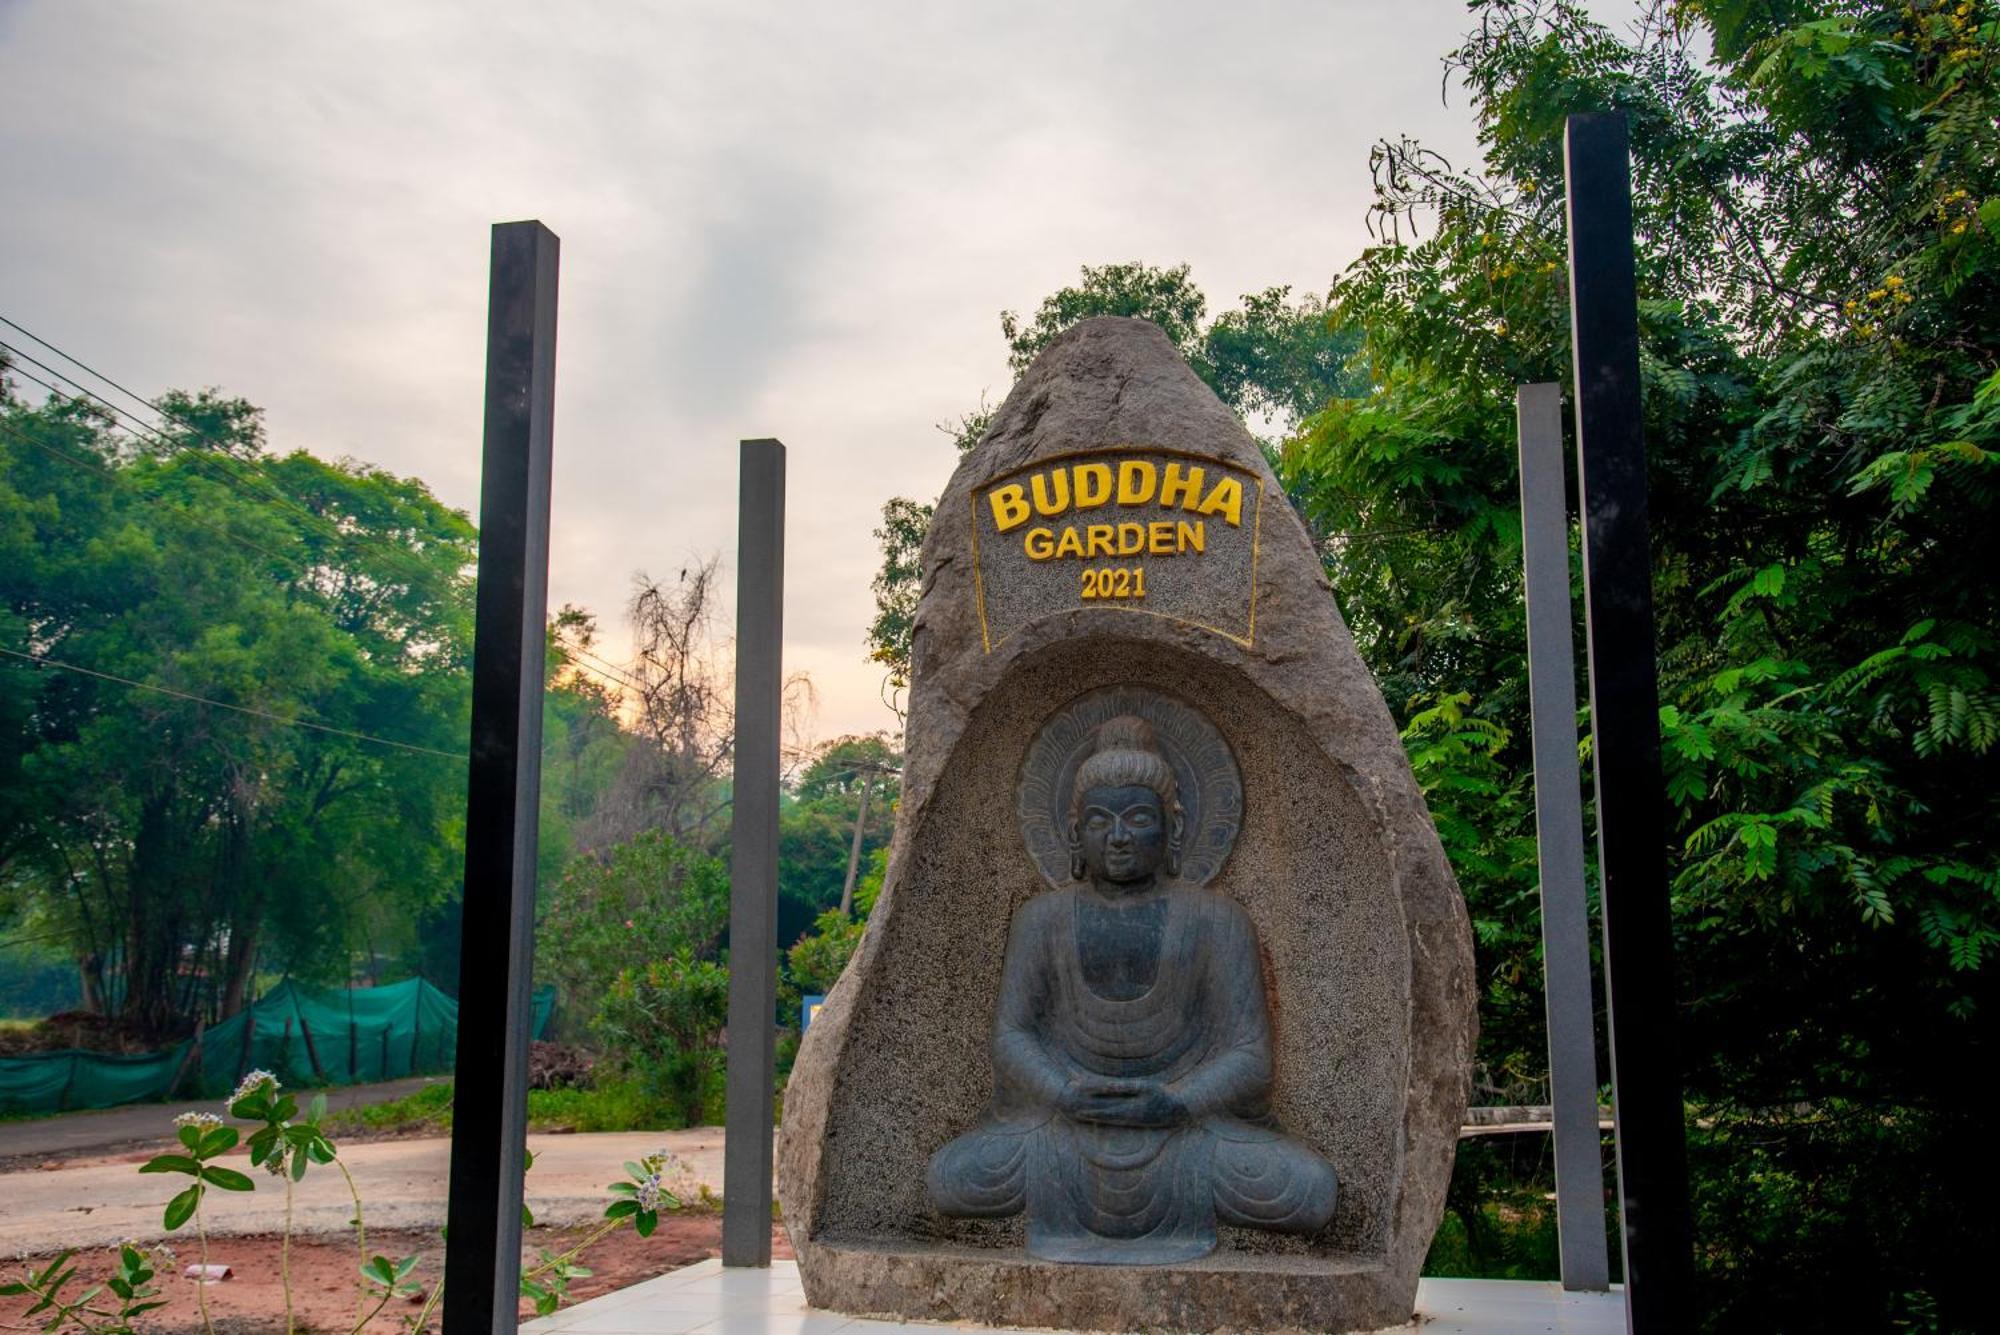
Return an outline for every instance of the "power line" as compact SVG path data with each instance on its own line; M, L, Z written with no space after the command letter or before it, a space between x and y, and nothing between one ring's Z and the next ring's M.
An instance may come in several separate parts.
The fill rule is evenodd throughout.
M0 324L4 324L141 404L165 416L158 404L145 398L39 335L1 314ZM208 439L224 449L222 442ZM207 435L197 430L197 434Z
M224 702L167 687L138 681L47 657L27 653L0 646L0 654L41 666L57 668L141 690L248 715L287 726L308 729L414 753L454 760L464 760L466 755L379 737L295 717L287 717L251 707Z
M148 502L164 501L162 497L150 496L138 491L128 476L113 469L101 461L75 454L11 429L4 422L0 422L0 435L80 467L98 472L120 486L134 487L134 494ZM200 516L189 507L173 507L179 516L205 529L282 565L292 560Z
M153 441L212 469L227 483L234 484L240 492L247 475L223 466L214 455L187 444L175 442L158 429L31 357L27 357L30 362L76 388L80 393L70 393L16 366L9 368L10 373L39 386L65 403L99 408L111 414L123 416L138 424ZM264 484L262 496L245 492L246 498L262 502L268 500L295 511L309 521L323 526L327 536L339 543L348 543L351 538L324 518L299 505L268 484ZM131 427L121 425L114 418L110 429L124 431L128 437L137 438ZM204 433L196 433L227 453L226 447ZM0 347L26 357L12 345L0 340ZM227 457L244 462L231 452Z
M243 482L254 477L223 466L213 455L167 437L157 424L148 422L85 386L70 376L40 361L13 344L0 339L0 346L72 387L77 393L69 393L15 366L12 372L34 383L67 402L78 403L86 401L135 424L153 440L176 452L183 452L200 461L207 462L232 481ZM221 441L189 425L193 433L216 446L219 451L235 462L248 463ZM311 519L322 520L265 483L268 498L297 509ZM122 427L128 434L132 428Z
M646 684L634 676L629 669L611 663L580 646L562 645L560 650L566 654L572 654L587 659L596 666L601 675L608 675L619 683L642 693L647 689Z
M159 444L209 466L223 477L240 487L252 482L259 483L266 497L293 511L321 530L324 536L352 552L357 541L374 541L402 557L412 555L404 548L376 534L351 534L343 531L325 516L312 512L255 473L243 473L224 466L216 456L217 452L236 464L250 466L254 462L236 453L230 443L189 422L175 421L155 402L147 399L4 315L0 315L1 322L202 440L215 447L215 454L169 438L157 424L149 423L66 374L51 367L15 345L0 339L0 346L76 388L89 403L135 423ZM15 367L13 372L69 402L82 402L78 397Z

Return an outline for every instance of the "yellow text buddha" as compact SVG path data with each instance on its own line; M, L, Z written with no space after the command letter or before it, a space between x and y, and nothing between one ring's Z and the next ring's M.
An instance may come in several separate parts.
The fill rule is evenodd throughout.
M1087 462L1057 467L1033 474L1026 482L1014 482L995 487L987 495L998 533L1008 533L1037 517L1052 520L1069 513L1113 505L1127 508L1151 505L1206 517L1218 517L1234 528L1242 525L1243 485L1237 478L1224 474L1210 484L1207 470L1200 466L1132 459L1117 463ZM1148 548L1160 523L1145 525L1088 525L1085 534L1101 529L1146 528ZM1104 553L1053 551L1051 555L1137 555L1137 550ZM1198 540L1191 549L1202 550ZM1200 523L1190 527L1198 534Z

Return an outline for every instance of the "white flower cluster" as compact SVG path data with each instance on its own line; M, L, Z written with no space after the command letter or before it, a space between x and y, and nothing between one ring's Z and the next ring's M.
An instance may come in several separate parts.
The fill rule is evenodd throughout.
M222 1118L215 1114L190 1110L180 1113L173 1118L173 1124L177 1127L193 1127L204 1130L222 1124Z
M638 1185L636 1197L642 1210L647 1211L658 1210L661 1198L661 1178L659 1172L653 1172Z
M232 1104L253 1092L264 1082L269 1081L273 1094L281 1087L281 1083L272 1072L261 1069L255 1069L245 1074L228 1101Z

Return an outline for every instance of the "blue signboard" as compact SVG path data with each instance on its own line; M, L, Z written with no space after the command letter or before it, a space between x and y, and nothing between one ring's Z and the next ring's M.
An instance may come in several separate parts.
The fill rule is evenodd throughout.
M804 1035L826 999L823 994L806 994L801 996L801 1034Z

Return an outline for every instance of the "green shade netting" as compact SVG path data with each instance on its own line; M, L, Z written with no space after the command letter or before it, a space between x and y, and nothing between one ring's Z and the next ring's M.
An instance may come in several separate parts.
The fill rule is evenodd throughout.
M269 1069L289 1087L365 1083L451 1070L455 1058L458 1002L426 980L415 979L369 989L312 989L287 980L240 1013L165 1051L126 1055L70 1050L0 1058L0 1113L48 1113L171 1099L219 1099L229 1094L246 1070ZM538 1037L546 1029L555 1001L552 987L535 991L532 1033Z

